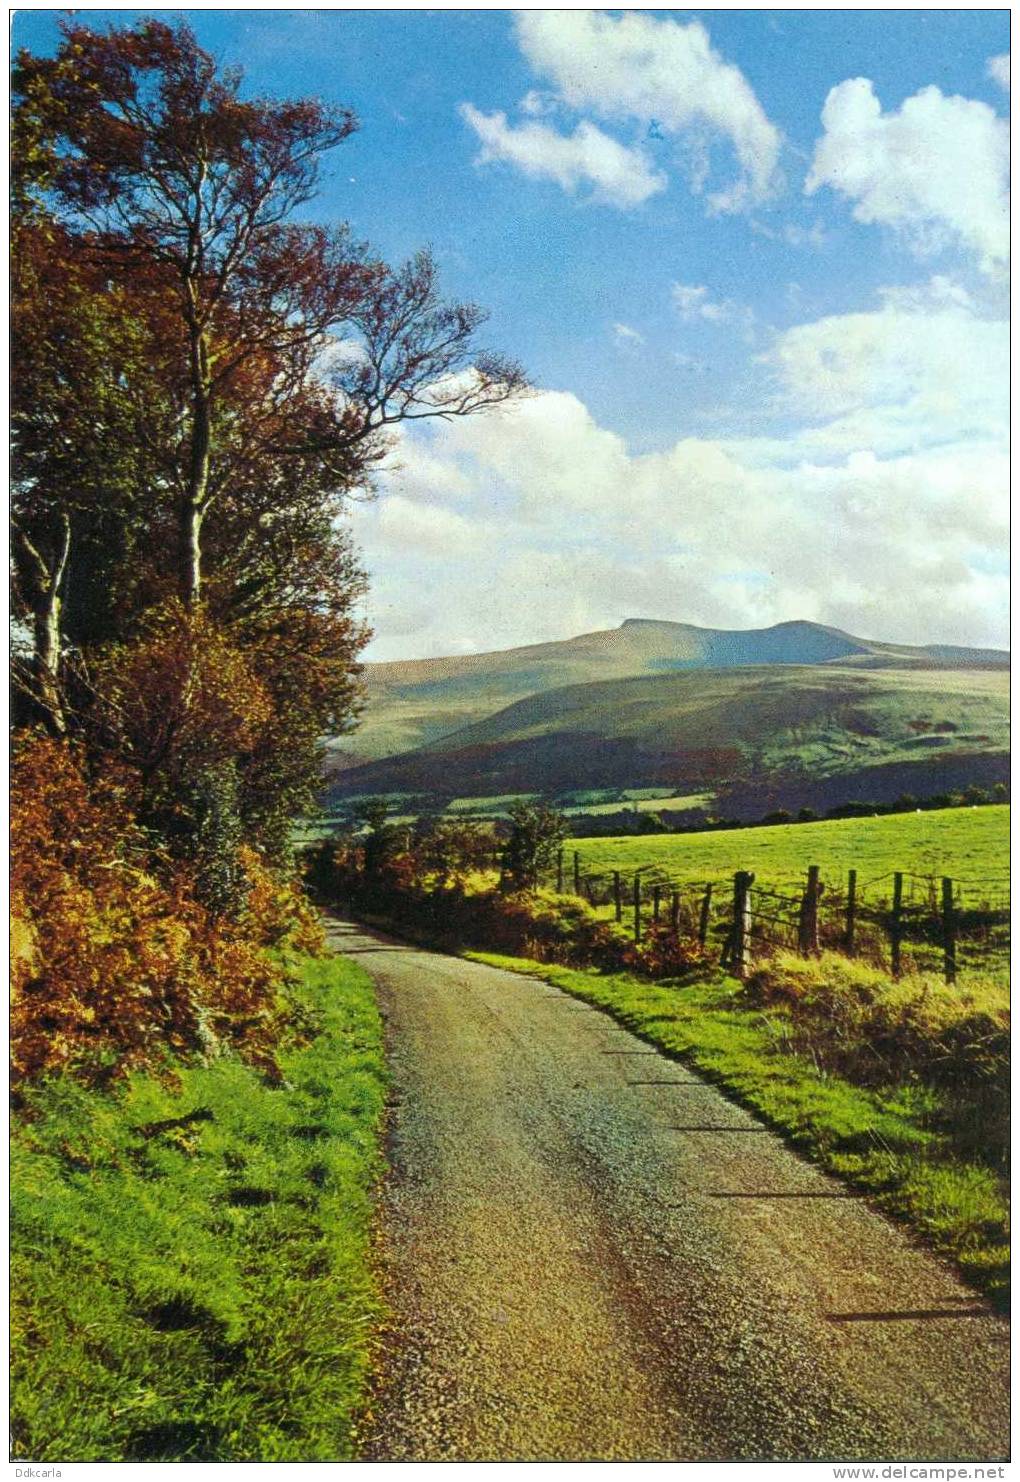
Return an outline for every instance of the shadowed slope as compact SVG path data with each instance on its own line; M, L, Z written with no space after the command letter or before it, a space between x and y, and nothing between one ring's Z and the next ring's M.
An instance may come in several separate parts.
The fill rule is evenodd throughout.
M801 806L869 798L888 800L907 790L923 795L976 782L1005 779L1008 741L1008 673L996 669L860 667L827 663L706 669L567 686L531 695L418 750L350 770L333 785L332 794L398 791L479 795L606 786L661 785L683 790L724 789L732 806L753 816L762 806L794 800Z

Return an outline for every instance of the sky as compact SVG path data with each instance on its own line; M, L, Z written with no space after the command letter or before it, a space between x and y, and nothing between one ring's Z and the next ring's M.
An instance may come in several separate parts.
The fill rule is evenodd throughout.
M524 362L535 390L515 407L450 424L418 424L399 440L373 499L351 507L350 522L369 575L370 661L472 652L561 638L643 616L735 629L806 618L886 641L1007 645L1009 13L1005 10L883 11L77 10L94 24L183 15L219 60L242 66L252 92L319 96L354 107L360 130L325 160L321 192L305 215L348 222L391 262L431 244L448 294L487 306L486 344ZM59 11L18 12L13 44L53 50Z

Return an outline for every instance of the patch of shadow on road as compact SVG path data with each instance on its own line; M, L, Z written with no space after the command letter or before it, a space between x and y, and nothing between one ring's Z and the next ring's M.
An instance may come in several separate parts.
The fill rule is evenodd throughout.
M814 1200L832 1200L860 1202L860 1197L850 1192L795 1192L741 1192L705 1191L705 1197L721 1199L782 1200L792 1199L797 1200L809 1199Z
M726 1126L669 1124L663 1129L681 1132L706 1133L719 1133L766 1134L771 1130L761 1126Z
M883 1322L942 1319L987 1318L991 1315L991 1310L985 1306L960 1309L926 1309L848 1313L833 1313L825 1314L826 1320L831 1323Z

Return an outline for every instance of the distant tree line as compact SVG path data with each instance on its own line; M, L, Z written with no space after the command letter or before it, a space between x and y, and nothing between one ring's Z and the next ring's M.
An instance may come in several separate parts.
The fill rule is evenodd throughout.
M891 803L856 801L835 806L821 813L806 807L795 812L782 809L770 811L757 820L743 820L710 814L697 815L691 810L648 810L623 809L617 813L573 814L569 817L569 832L578 837L712 832L775 825L804 824L829 819L860 818L912 812L1008 803L1010 794L1007 785L998 783L986 788L974 785L958 791L938 793L921 798L905 793Z

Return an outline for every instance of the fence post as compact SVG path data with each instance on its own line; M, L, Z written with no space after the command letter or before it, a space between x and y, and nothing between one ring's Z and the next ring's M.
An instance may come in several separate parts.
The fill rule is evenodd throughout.
M575 850L573 853L573 871L574 895L581 895L580 884L580 859L579 852Z
M635 873L633 885L633 930L635 943L641 940L641 888L640 875Z
M678 890L671 891L670 910L670 927L672 936L677 940L679 933L680 894Z
M819 949L818 930L818 903L820 895L819 876L819 866L813 865L808 868L807 882L800 908L798 927L798 950L801 956L816 955Z
M846 911L846 920L844 936L844 948L848 956L853 956L855 951L856 901L857 871L851 867L848 872Z
M891 971L894 977L899 976L901 967L902 915L903 877L902 872L894 872L892 912L890 922Z
M613 875L613 892L615 912L615 919L618 923L622 922L622 900L621 877L619 870L614 870Z
M734 908L730 958L731 969L738 978L744 978L750 965L750 935L751 925L750 888L755 877L753 873L738 870L734 877Z
M702 947L706 946L709 927L713 886L709 882L705 888L701 903L699 919L698 936L699 943Z
M658 924L660 917L661 895L661 888L658 884L653 887L653 921Z
M956 926L952 878L942 877L942 925L944 956L944 976L947 984L955 984L957 972L956 949Z
M558 894L563 894L564 866L564 851L562 847L558 849L557 860L557 880L556 889Z

